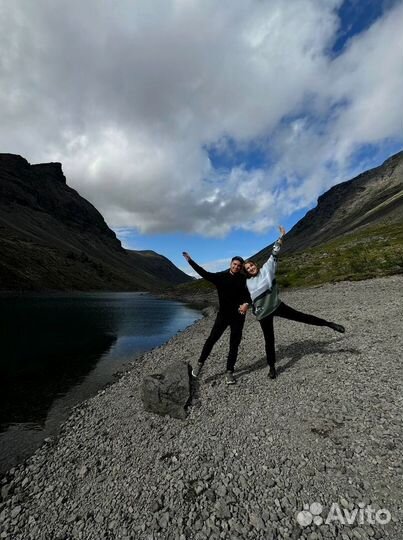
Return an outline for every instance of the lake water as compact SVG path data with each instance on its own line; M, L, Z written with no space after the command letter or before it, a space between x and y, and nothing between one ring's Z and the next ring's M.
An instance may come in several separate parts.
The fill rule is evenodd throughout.
M71 407L87 398L115 379L114 374L125 369L124 365L146 351L162 344L201 317L200 312L179 302L159 299L143 293L79 293L73 294L31 295L18 296L0 295L0 331L1 345L0 368L0 474L32 454L45 438L56 433L61 423L68 417Z

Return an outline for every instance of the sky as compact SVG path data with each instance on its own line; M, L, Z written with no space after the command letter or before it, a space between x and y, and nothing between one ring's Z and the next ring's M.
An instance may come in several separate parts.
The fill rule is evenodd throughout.
M68 183L95 206L128 249L154 249L191 274L181 254L185 249L198 262L213 272L227 268L232 255L250 256L276 239L278 223L289 229L315 205L319 195L334 185L379 164L403 147L403 0L28 0L0 0L0 151L19 154L32 163L61 161Z

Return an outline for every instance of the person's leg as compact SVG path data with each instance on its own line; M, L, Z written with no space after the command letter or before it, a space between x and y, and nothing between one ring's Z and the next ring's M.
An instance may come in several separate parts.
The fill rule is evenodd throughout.
M275 339L274 334L273 315L269 315L261 320L259 322L264 335L266 356L268 365L274 367L276 361L275 350Z
M326 326L335 330L343 334L345 330L343 326L326 320L313 315L304 313L296 310L292 308L283 302L282 302L274 312L273 315L295 321L300 322L311 325L322 326Z
M245 320L245 315L237 315L230 320L230 343L229 352L227 360L226 370L232 373L237 359L238 350L242 337L242 333Z
M229 324L229 321L227 317L223 317L223 315L219 312L217 315L216 319L209 336L206 341L203 347L200 357L198 361L199 364L204 364L210 353L212 349L215 344L220 338Z

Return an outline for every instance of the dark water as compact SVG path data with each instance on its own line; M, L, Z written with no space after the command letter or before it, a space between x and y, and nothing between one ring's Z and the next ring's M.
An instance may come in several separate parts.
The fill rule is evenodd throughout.
M144 352L162 344L179 331L191 324L201 316L198 311L178 302L157 299L142 293L87 293L67 295L0 296L0 336L1 340L0 373L0 472L5 472L9 468L31 454L47 436L55 434L59 426L67 417L72 406L94 394L107 383L115 380L114 373L124 369L124 364Z

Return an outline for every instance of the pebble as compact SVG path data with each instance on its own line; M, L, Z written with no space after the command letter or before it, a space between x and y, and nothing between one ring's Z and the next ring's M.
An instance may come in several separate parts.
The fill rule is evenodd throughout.
M21 510L21 506L17 506L13 508L11 512L11 518L13 519L17 517L20 514Z

